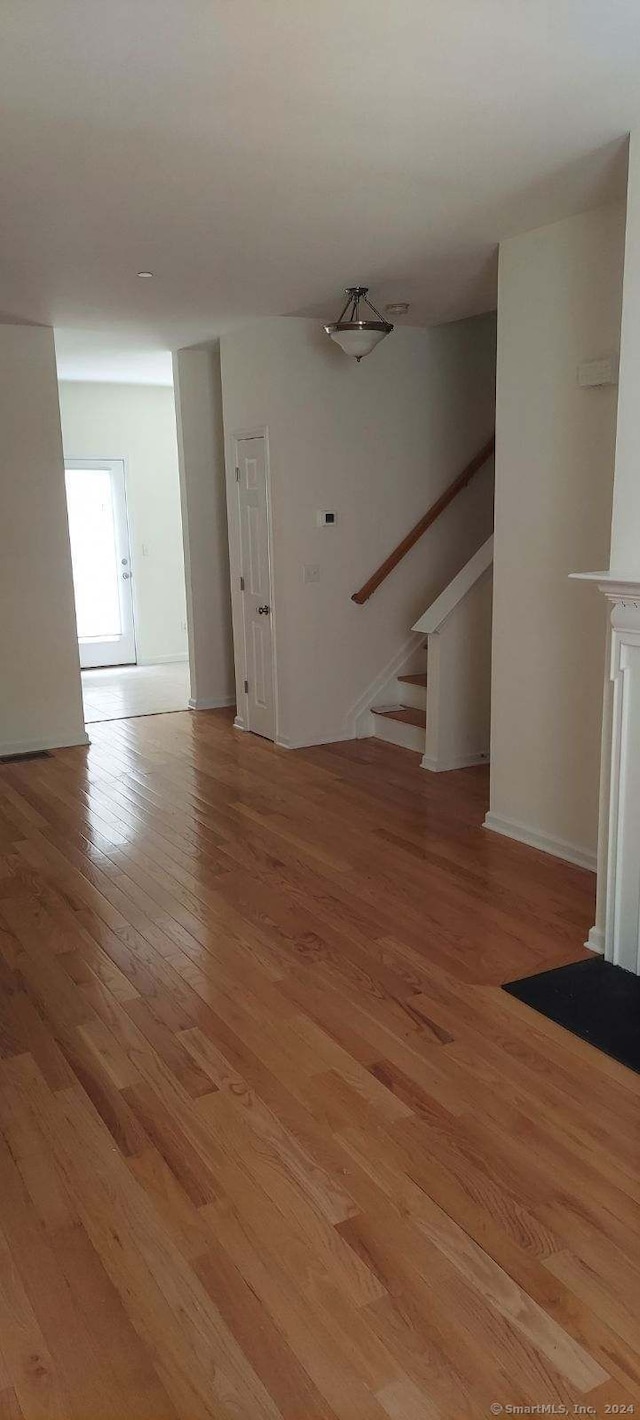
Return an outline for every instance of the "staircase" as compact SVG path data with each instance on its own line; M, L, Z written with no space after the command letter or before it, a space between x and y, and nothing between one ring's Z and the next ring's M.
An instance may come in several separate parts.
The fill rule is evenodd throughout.
M374 736L422 754L422 767L434 771L448 770L487 761L489 753L493 537L488 538L411 629L426 639L428 674L423 669L424 649L411 651L409 659L396 667L369 706Z
M489 756L493 539L491 535L461 569L411 629L428 640L420 649L408 643L382 672L351 712L357 736L371 735L422 754L421 767L437 772L485 762ZM363 605L493 455L496 437L492 436L366 582L351 596L356 605ZM424 650L428 651L428 688Z
M401 675L397 676L398 696L398 703L386 705L373 705L371 709L376 718L375 723L375 736L397 745L422 753L425 745L426 719L426 696L427 678L426 671Z

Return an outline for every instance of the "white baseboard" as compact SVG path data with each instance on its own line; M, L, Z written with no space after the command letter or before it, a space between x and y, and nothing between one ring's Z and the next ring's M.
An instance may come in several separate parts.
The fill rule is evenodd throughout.
M489 752L476 754L456 756L448 760L438 760L435 756L423 755L421 762L421 767L432 772L447 772L477 765L489 763Z
M62 734L51 736L46 736L28 740L6 742L0 745L0 757L37 752L47 750L85 745L90 743L89 737L86 731L80 733L76 731L66 735Z
M235 695L219 698L190 698L188 702L188 708L192 710L207 710L232 707L236 704Z
M594 925L590 930L587 939L584 944L586 948L597 954L604 955L605 947L604 932L602 928Z
M343 727L339 732L332 734L292 740L286 736L279 736L274 742L280 747L289 750L296 750L346 741L355 738Z
M146 658L138 657L136 664L141 667L177 663L185 663L189 661L188 653L178 653L170 655L157 656Z
M597 853L562 839L550 837L519 823L489 812L485 818L483 826L494 832L515 840L596 873L597 863Z

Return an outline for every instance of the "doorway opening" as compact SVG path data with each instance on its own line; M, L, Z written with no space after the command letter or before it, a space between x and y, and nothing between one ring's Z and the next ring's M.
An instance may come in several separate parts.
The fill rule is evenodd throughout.
M136 660L135 630L131 572L131 554L126 499L124 465L122 460L66 461L65 468L67 502L80 663L82 669L134 664Z
M85 723L187 709L190 697L185 579L175 407L170 355L161 365L156 359L146 367L110 350L108 365L96 339L91 342L57 332L59 388L71 556Z

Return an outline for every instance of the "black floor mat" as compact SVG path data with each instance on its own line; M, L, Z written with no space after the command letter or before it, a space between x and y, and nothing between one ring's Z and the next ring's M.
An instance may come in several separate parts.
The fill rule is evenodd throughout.
M640 1074L640 977L597 957L592 960L584 960L506 984L503 989L537 1011Z

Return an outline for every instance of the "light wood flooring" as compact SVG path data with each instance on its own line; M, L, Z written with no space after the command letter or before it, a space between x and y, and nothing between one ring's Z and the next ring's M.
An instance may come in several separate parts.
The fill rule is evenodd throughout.
M82 688L85 723L154 714L187 709L190 692L189 664L185 661L159 664L115 666L82 671Z
M290 753L233 730L226 711L117 721L92 727L92 745L0 770L0 1418L18 1420L461 1420L489 1415L491 1406L580 1405L599 1415L640 1398L640 1079L500 991L499 982L578 957L594 912L591 875L481 830L488 780L484 768L434 776L419 770L415 755L375 740Z

